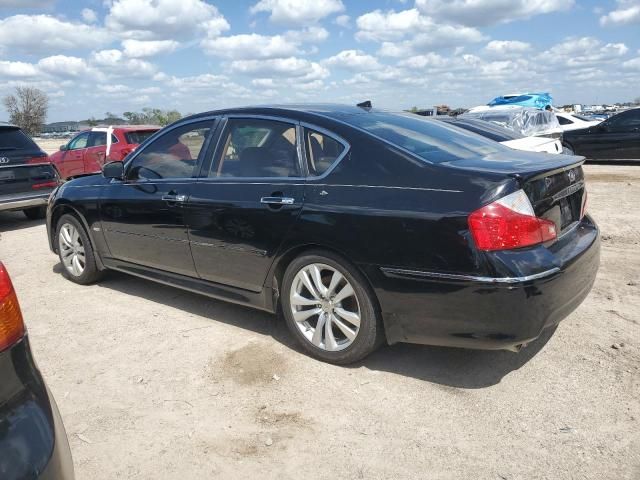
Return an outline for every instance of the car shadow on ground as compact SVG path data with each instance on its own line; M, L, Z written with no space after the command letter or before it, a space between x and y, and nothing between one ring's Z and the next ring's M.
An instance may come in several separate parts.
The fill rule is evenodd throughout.
M344 368L364 368L392 373L454 388L475 389L488 387L499 383L503 377L523 366L541 350L553 335L555 329L547 329L540 338L517 353L505 351L487 351L425 346L410 344L385 345L362 361ZM107 288L168 306L188 313L231 325L264 335L268 335L287 347L299 353L304 354L288 330L282 317L245 307L221 301L117 272L110 272L98 285L103 288ZM53 269L55 273L61 273L63 268L58 262Z
M12 211L10 212L0 212L0 235L5 232L14 231L41 225L44 225L45 219L33 220L28 219L21 211Z

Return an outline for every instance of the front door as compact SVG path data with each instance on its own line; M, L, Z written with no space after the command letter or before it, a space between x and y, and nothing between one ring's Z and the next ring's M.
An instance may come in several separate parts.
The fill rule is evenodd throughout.
M189 276L197 276L191 255L185 217L185 207L193 186L194 178L205 151L204 146L212 131L213 119L185 124L172 128L141 150L125 165L125 181L113 181L106 189L100 207L103 232L112 257L119 260Z
M640 158L640 108L636 108L617 114L606 121L608 130L609 142L609 146L612 155L608 158L621 159L636 159Z
M90 132L86 131L81 133L75 137L67 144L66 149L62 153L60 162L55 164L60 172L61 176L65 178L81 175L85 173L84 156Z
M219 140L217 150L207 177L199 180L193 187L188 206L188 221L193 256L199 276L206 280L257 292L261 290L278 249L300 213L304 198L304 176L298 152L299 137L296 125L288 122L256 118L228 118Z

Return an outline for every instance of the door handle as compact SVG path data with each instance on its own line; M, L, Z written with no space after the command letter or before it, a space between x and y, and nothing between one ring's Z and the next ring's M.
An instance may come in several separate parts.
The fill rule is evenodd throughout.
M166 194L162 196L162 200L168 202L177 202L181 203L186 201L187 197L186 195Z
M290 205L294 204L295 200L294 198L286 197L262 197L260 201L261 203L271 205Z

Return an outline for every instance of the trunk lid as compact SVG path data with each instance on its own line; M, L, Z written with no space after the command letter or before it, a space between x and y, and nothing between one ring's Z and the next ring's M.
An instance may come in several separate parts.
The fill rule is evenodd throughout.
M536 216L553 221L559 236L567 231L581 219L583 206L586 199L585 181L582 166L585 157L560 154L558 155L519 151L506 154L502 153L473 159L463 159L450 162L449 166L497 175L501 174L516 179L529 198Z

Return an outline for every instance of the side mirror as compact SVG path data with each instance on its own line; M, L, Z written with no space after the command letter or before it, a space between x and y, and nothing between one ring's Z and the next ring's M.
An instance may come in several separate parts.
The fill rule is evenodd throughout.
M120 180L124 178L124 164L120 161L114 161L107 163L103 166L102 171L103 176L108 179L120 179Z
M68 150L67 145L65 144L61 145L60 145L59 149L60 151L64 151Z

